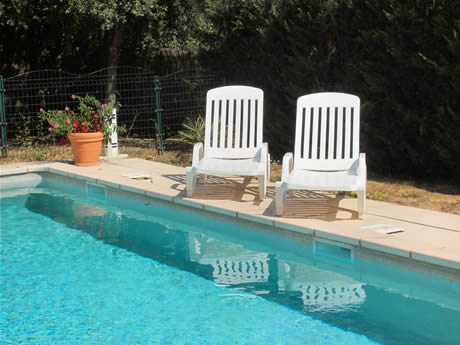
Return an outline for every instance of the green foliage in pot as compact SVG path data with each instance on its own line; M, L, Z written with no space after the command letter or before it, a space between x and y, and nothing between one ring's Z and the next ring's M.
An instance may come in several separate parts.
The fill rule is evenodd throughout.
M114 130L123 131L124 129L119 127L113 128L112 121L114 117L113 109L121 106L118 103L114 105L104 104L99 101L93 96L83 96L72 95L72 99L76 100L80 103L75 111L66 106L63 110L45 110L41 107L39 115L42 120L47 122L49 126L48 130L50 134L66 138L69 133L86 133L103 132L106 141L111 141L111 135Z

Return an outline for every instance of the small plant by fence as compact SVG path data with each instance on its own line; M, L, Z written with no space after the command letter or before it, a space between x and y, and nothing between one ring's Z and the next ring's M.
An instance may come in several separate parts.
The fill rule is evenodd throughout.
M4 89L5 121L2 120L2 152L6 152L6 138L9 148L24 149L33 147L37 152L46 151L51 139L47 135L47 125L41 122L38 116L39 109L62 109L74 106L71 95L92 95L101 100L106 100L109 83L115 93L116 99L122 106L117 113L118 125L126 128L126 134L119 141L120 150L123 151L123 146L136 145L161 151L174 148L174 141L165 140L175 136L182 128L182 124L187 117L196 117L204 114L206 93L208 89L222 85L223 81L212 75L196 70L187 70L160 77L151 72L132 67L120 67L116 74L107 69L83 75L47 70L30 72L9 78L4 79ZM115 82L112 82L112 75L116 75Z

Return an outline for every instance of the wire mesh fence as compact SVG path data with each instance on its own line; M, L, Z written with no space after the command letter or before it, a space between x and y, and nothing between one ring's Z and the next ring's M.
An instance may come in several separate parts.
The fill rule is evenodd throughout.
M58 149L59 141L46 135L48 125L41 122L38 115L40 109L63 109L67 106L77 108L72 95L92 95L102 101L107 99L109 89L114 90L117 100L121 105L117 115L118 125L125 127L126 132L119 140L120 153L127 146L141 146L154 149L175 149L174 144L166 139L176 136L186 118L204 114L206 92L211 88L223 85L223 81L212 75L199 70L186 70L160 77L151 72L133 67L120 67L116 70L106 69L83 75L49 70L35 71L4 79L4 96L9 152L13 148L17 151L33 149L38 153ZM163 147L158 146L160 137ZM62 148L63 152L69 148Z

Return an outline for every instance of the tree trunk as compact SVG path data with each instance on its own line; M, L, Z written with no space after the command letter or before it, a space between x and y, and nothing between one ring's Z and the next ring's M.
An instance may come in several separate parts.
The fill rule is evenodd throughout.
M108 61L107 65L108 67L107 74L108 80L106 90L106 99L108 104L114 104L116 100L115 92L116 90L116 80L118 63L120 52L120 48L123 41L123 37L125 28L125 24L121 23L117 23L114 28L114 32L111 44L109 48L108 55Z

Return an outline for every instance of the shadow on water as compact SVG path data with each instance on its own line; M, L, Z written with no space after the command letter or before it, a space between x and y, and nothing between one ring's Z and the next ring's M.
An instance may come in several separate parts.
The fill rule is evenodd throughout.
M29 210L46 216L71 228L86 232L97 239L157 261L196 274L220 284L242 289L309 315L341 328L359 333L386 344L459 344L460 308L447 308L441 303L436 302L436 296L428 293L416 293L418 286L413 286L409 278L405 281L395 281L392 287L391 277L385 277L386 285L369 282L362 278L366 275L359 271L351 276L317 263L307 255L300 260L294 260L275 247L268 252L256 250L237 237L231 242L212 235L212 229L201 233L195 229L188 231L190 218L184 217L180 228L177 221L171 227L151 220L132 217L125 212L110 211L104 208L74 200L69 197L38 193L29 195L26 206ZM209 220L209 228L215 226L215 221ZM264 234L258 234L262 243ZM406 291L400 291L406 283Z

